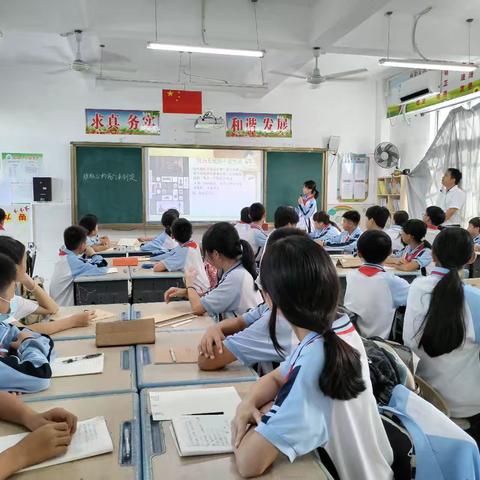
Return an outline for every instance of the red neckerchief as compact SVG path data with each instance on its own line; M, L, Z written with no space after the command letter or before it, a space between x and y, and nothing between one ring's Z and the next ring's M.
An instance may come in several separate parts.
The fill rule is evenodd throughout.
M434 269L433 271L432 269L431 275L435 275L440 276L442 277L446 275L446 273L439 271Z
M181 246L185 247L189 247L194 249L198 248L198 246L195 242L191 241L189 241L185 243Z
M60 248L59 251L59 256L66 256L67 254L64 250Z
M251 228L256 229L263 231L261 227L256 224L252 224L254 223L250 224Z
M365 264L360 267L359 267L358 271L367 276L368 277L372 277L377 274L381 272L385 272L385 270L381 266Z
M431 224L427 224L427 228L431 230L440 230L439 227Z
M4 226L2 225L4 224L0 224L0 230L3 231L5 230Z
M422 242L420 245L415 248L412 252L405 255L405 259L409 262L416 258L425 248L424 244Z
M302 200L304 207L310 200L314 199L314 195L313 194L309 194L311 195L302 196Z

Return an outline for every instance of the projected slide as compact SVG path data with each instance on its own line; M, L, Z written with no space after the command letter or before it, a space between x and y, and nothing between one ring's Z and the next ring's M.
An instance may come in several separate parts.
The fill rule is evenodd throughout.
M239 218L241 208L257 201L262 201L263 171L263 152L256 150L196 149L170 148L148 148L146 169L148 173L147 198L147 222L159 222L164 211L170 208L176 208L181 215L192 221L231 221Z

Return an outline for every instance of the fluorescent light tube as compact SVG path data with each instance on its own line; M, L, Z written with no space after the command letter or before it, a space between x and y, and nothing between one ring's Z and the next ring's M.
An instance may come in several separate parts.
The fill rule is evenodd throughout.
M399 59L383 58L379 60L379 65L386 66L408 68L432 70L442 70L466 72L475 71L478 67L478 65L471 63L450 62L446 61L436 60L410 59Z
M146 45L148 49L182 52L212 54L221 55L240 56L261 58L266 53L262 50L244 50L238 49L218 48L203 46L192 46L182 45L164 44L156 42L150 42Z

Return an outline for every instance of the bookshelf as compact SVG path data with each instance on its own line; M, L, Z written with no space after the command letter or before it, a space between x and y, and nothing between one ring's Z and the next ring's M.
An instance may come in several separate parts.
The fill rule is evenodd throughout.
M381 177L377 178L377 204L388 208L392 214L396 211L401 210L407 210L406 181L406 177L402 175L396 176Z

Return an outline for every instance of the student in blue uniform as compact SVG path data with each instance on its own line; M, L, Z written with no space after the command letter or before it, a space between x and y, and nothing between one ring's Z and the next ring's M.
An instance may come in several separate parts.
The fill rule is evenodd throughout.
M35 411L17 397L5 392L0 392L0 420L20 425L31 432L17 443L0 453L0 479L5 479L23 469L66 453L72 437L76 430L77 424L77 417L71 413L61 408L54 408L41 413Z
M312 222L313 216L317 211L317 205L316 201L319 195L316 184L313 180L307 180L303 186L302 195L298 199L297 211L299 215L299 228L305 229L310 234L313 230L313 224Z
M366 230L379 230L383 231L390 216L389 210L385 207L377 205L375 205L368 208L365 213L366 219Z
M328 241L340 235L340 231L335 223L332 221L327 213L323 211L319 211L321 212L316 212L313 216L313 222L315 229L309 234L311 238L315 240Z
M235 224L235 227L238 232L241 239L248 241L250 241L251 234L251 230L250 226L251 222L250 213L250 207L245 207L241 209L240 216L240 221Z
M292 460L323 447L337 473L337 479L390 479L394 477L391 468L393 454L378 411L370 380L367 356L360 337L346 315L336 318L336 312L340 288L338 277L333 263L324 249L307 237L292 236L278 241L268 249L262 261L260 272L263 293L271 311L270 323L274 326L277 314L281 314L291 325L300 343L280 367L255 382L238 407L232 425L232 439L237 467L242 477L261 476L274 462L280 453ZM273 344L280 348L273 327L271 335Z
M277 338L281 348L278 352L275 348L270 338L269 330L270 310L266 303L262 303L238 317L224 320L209 328L203 336L198 346L199 352L198 365L201 370L217 370L232 362L238 360L246 366L252 366L261 362L261 373L271 371L273 362L277 363L283 361L291 352L298 342L289 323L281 316L277 315L276 330ZM287 227L281 227L272 232L267 242L266 251L278 240L294 235L306 236L303 230Z
M243 314L249 309L254 307L262 302L262 298L255 284L255 280L257 276L252 249L246 241L240 239L234 226L226 222L222 222L212 225L204 234L202 240L202 246L206 260L219 271L223 272L217 286L200 297L194 284L197 277L190 272L186 272L185 277L186 288L179 288L173 287L165 292L165 301L169 302L172 298L186 298L190 301L193 312L197 315L203 315L206 311L212 316L224 318L236 317Z
M299 217L297 213L293 207L289 206L279 206L276 210L274 214L274 228L277 229L285 227L295 228L299 221Z
M325 241L317 241L319 244L324 246L328 251L337 252L353 253L356 249L356 244L362 232L359 226L360 220L360 213L354 210L349 210L344 213L342 217L342 225L344 230L337 236Z
M172 233L171 228L174 221L179 218L179 212L175 209L169 209L162 214L161 222L165 230L162 233L155 237L142 237L138 239L141 242L145 242L140 247L141 251L150 252L155 255L158 255L174 248L179 244L171 237Z
M391 239L385 232L375 229L364 232L357 242L358 256L364 260L364 264L358 269L352 269L346 276L346 289L344 303L345 307L359 315L357 327L361 335L367 338L377 336L385 339L389 337L396 308L406 305L409 283L400 277L384 270L383 263L391 253Z
M407 271L414 271L420 269L424 272L427 267L431 264L432 260L431 247L429 243L424 240L427 230L426 225L422 220L412 219L407 221L402 230L402 241L406 246L402 250L395 252L393 256L386 260L386 264L394 265L398 270Z
M480 444L480 290L472 286L463 284L460 275L464 267L474 259L472 236L465 230L457 227L449 227L441 231L436 238L432 248L435 267L429 276L416 279L410 288L404 322L403 338L406 345L412 348L420 358L416 373L436 389L445 400L453 418L467 418L471 428L466 431Z
M26 329L20 329L5 321L10 318L15 291L15 283L17 272L14 262L7 255L0 254L0 390L25 393L42 391L49 387L52 373L49 362L53 349L53 341L48 337Z
M266 232L262 228L266 218L266 210L262 203L256 202L251 205L249 210L250 214L251 222L250 226L252 235L250 241L250 243L254 253L255 260L258 264L262 256L263 249L265 245L268 236Z
M91 214L87 214L81 218L79 222L79 226L81 226L87 230L87 246L92 248L93 252L101 252L110 248L111 247L110 240L108 236L104 236L100 237L98 227L98 219L96 215Z
M471 219L470 219L467 230L471 236L474 244L475 251L480 251L480 217L475 217Z
M385 232L390 236L392 243L392 252L405 248L401 240L401 235L403 226L409 219L409 215L406 211L400 210L393 213L393 224Z
M77 226L70 226L64 232L64 247L60 248L59 259L55 265L50 286L50 295L58 305L65 306L70 306L74 305L74 279L79 276L102 275L107 273L107 267L97 267L96 264L85 260L83 256L87 247L87 232L83 227ZM96 258L92 258L94 263ZM102 261L102 257L98 256Z

